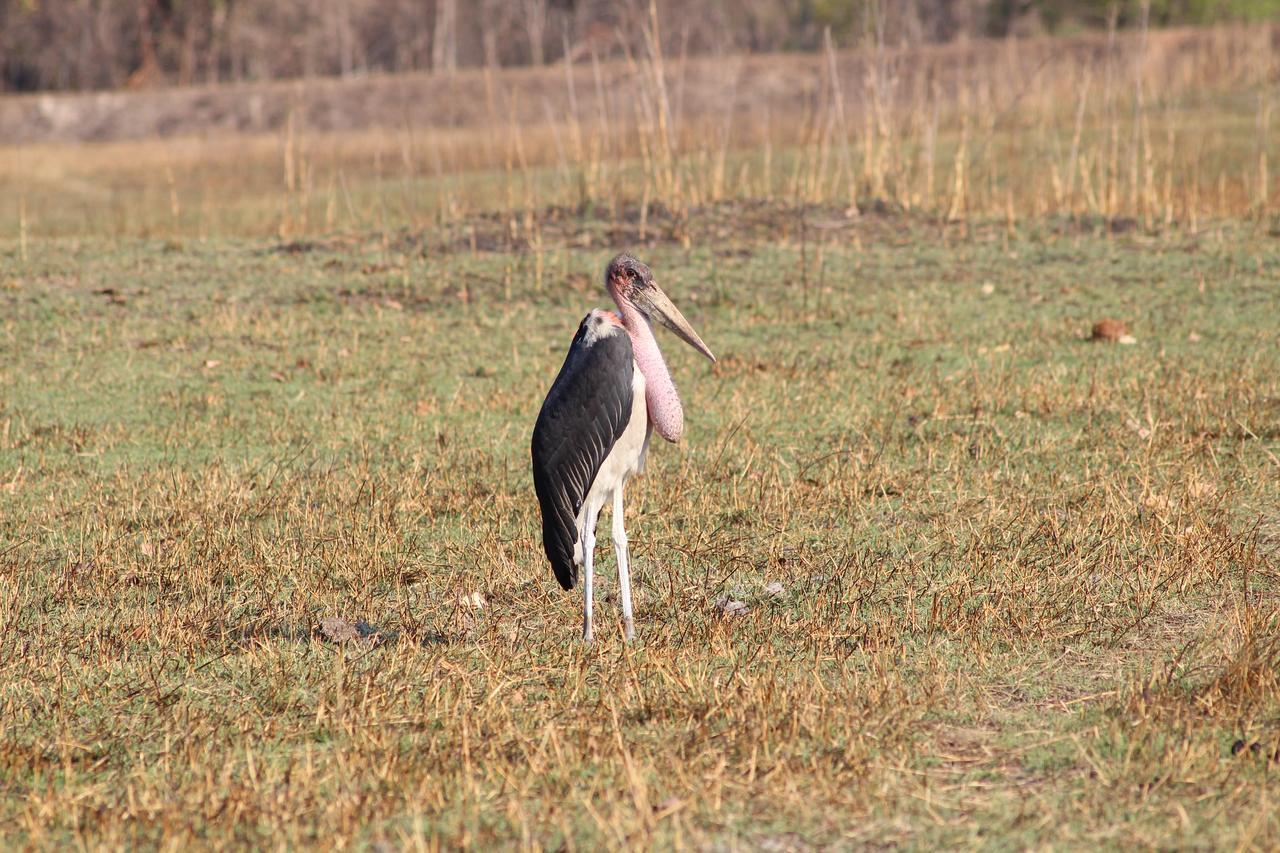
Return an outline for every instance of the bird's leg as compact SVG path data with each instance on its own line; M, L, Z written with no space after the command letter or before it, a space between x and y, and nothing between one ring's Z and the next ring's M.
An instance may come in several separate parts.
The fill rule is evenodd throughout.
M630 642L634 637L634 628L626 533L624 528L623 505L623 488L621 484L615 491L612 515L612 538L616 553L625 639Z
M584 643L591 643L593 639L592 618L593 592L593 570L595 539L595 530L599 511L599 507L589 507L585 515L582 536L583 569L584 589L584 618L583 639Z

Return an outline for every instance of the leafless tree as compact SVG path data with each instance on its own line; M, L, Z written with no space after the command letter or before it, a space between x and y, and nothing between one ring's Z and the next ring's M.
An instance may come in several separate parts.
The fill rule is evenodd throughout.
M433 33L432 64L433 69L453 72L457 67L457 0L436 0L436 10L435 25Z
M544 43L547 20L547 0L521 0L525 28L528 38L530 63L536 66L543 65L545 61L544 54Z

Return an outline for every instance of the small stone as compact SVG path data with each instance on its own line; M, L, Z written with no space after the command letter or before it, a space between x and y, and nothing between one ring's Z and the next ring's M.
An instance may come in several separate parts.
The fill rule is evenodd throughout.
M320 619L320 631L323 636L334 643L344 643L360 639L361 634L356 626L340 617L331 616Z
M1145 440L1151 436L1152 432L1149 428L1145 427L1134 418L1130 418L1125 421L1127 427L1137 433L1140 438Z
M664 816L675 812L684 807L685 801L677 797L670 797L655 805L652 808L655 813Z
M785 588L782 583L776 581L768 584L764 587L764 592L768 595L774 597L779 597L785 594Z
M1232 744L1231 753L1234 757L1247 749L1250 754L1257 754L1260 750L1260 745L1255 742L1247 742L1242 739L1238 739Z
M340 644L364 640L367 645L378 645L385 641L386 637L380 630L366 621L360 620L353 623L340 617L331 616L322 618L320 622L319 632L323 637L331 642Z
M748 605L743 601L725 597L716 601L716 607L724 617L740 617L745 615L749 610Z

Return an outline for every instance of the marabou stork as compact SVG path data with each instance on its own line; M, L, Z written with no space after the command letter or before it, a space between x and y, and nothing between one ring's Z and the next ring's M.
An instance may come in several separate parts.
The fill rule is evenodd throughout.
M532 437L533 477L542 515L544 549L559 583L567 591L575 586L579 565L584 571L584 642L592 641L593 562L596 524L601 509L612 500L612 538L616 553L625 640L633 639L634 628L626 538L623 517L623 491L628 478L641 471L652 430L671 442L678 441L683 431L683 408L650 324L656 320L713 362L715 357L680 312L657 285L649 267L624 252L611 260L605 272L605 286L619 311L593 310L582 320L563 365L542 406Z

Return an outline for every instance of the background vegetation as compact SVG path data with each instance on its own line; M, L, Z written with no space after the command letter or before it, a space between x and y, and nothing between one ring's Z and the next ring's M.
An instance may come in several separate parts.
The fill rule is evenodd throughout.
M280 0L0 0L0 91L71 90L253 80L520 65L642 52L650 0ZM1280 14L1280 0L812 0L712 0L696 3L662 0L655 4L678 52L692 55L818 50L828 28L842 46L878 39L894 47L985 36L1032 35L1119 26L1205 24L1273 18Z

